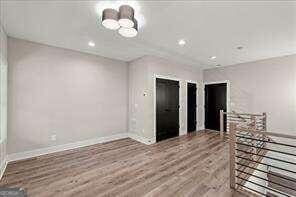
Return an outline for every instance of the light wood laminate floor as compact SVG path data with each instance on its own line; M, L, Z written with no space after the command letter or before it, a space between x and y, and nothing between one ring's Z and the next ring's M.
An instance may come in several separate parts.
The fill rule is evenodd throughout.
M232 196L229 186L229 167L228 144L227 140L221 140L219 134L215 132L206 132L202 131L171 139L149 146L140 143L129 138L115 141L57 153L42 156L13 163L8 164L5 174L0 183L0 187L22 187L26 189L29 196L36 196L40 197L47 196L53 197L64 196L136 196L210 196L217 197L228 196Z

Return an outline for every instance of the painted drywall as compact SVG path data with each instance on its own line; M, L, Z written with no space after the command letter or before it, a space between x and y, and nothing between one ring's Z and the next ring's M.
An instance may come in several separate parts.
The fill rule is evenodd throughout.
M7 59L7 37L5 32L0 23L0 178L4 172L6 165L6 158L7 154L6 150L7 138L7 66L8 68Z
M296 135L296 55L292 55L247 63L225 67L206 70L204 72L204 82L211 82L229 80L230 82L230 96L231 110L234 110L238 112L257 113L267 112L267 130L282 133L288 133Z
M154 100L155 94L154 86L155 76L162 76L180 80L180 86L181 90L180 99L181 100L180 107L180 136L187 133L186 107L187 97L186 98L187 90L186 81L194 81L198 83L198 105L197 109L198 113L197 115L198 119L197 129L203 129L204 120L203 119L203 96L202 75L202 71L196 68L178 64L161 58L150 56L146 56L130 62L129 71L129 96L130 94L129 103L129 132L134 135L145 139L149 142L155 142Z
M148 67L144 58L140 58L129 63L129 134L132 138L143 142L149 144L154 142L154 139L148 135L142 134L145 133L147 117L147 113L146 109L147 105L147 96L143 96L148 92Z
M8 96L9 100L8 107L8 154L35 150L82 141L122 134L127 132L128 116L128 65L124 62L105 58L64 49L52 47L8 37L8 62L10 66L8 74Z

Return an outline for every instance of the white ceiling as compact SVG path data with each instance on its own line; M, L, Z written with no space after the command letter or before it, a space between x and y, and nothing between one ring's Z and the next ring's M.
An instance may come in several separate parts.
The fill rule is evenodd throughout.
M97 10L102 8L102 2L98 1L14 1L10 0L3 2L2 15L2 23L9 36L15 37L55 46L91 53L125 61L129 61L144 55L155 55L193 66L209 68L219 64L223 66L292 54L296 54L296 2L279 2L231 1L227 2L221 1L138 1L137 9L144 17L145 21L142 25L136 38L123 38L116 32L104 28L100 23L100 15ZM184 38L187 43L183 48L177 44L178 40ZM90 39L97 44L93 49L87 45ZM243 46L244 50L237 50L237 46ZM216 60L211 60L210 56L216 56Z

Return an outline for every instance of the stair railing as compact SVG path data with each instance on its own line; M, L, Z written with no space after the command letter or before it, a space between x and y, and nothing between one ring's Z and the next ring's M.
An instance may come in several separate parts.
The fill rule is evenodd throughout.
M265 112L261 114L254 114L242 113L238 113L234 111L230 112L225 112L222 110L220 110L220 136L222 137L226 135L224 134L229 134L229 124L232 123L236 123L240 126L247 127L253 129L266 131L266 122L267 116Z
M230 187L235 190L251 192L260 196L296 196L296 136L273 132L269 132L247 127L238 126L238 123L231 122L229 125L230 161Z

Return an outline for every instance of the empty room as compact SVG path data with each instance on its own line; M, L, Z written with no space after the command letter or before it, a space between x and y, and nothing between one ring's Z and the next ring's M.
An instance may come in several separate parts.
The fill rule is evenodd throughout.
M259 196L278 197L296 197L296 1L151 1L25 0L0 0L0 197L111 197L115 196L134 197L255 197Z

